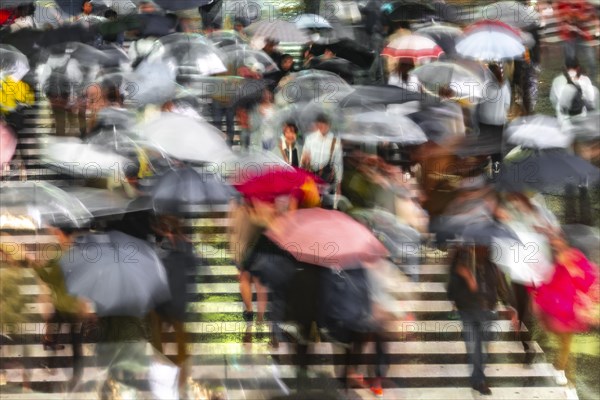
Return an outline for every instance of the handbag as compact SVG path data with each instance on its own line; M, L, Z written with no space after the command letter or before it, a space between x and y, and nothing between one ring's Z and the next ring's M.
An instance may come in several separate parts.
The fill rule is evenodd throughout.
M337 138L333 138L330 149L329 158L327 164L323 167L317 170L312 172L320 178L325 182L331 184L335 183L336 176L335 175L335 169L332 163L333 153Z

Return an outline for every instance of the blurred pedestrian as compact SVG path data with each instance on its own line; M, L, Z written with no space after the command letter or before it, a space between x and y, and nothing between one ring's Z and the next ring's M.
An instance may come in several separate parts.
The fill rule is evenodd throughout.
M183 232L181 221L175 216L164 215L158 217L153 227L157 238L158 254L166 270L171 296L171 300L158 306L151 314L150 318L152 325L152 343L154 347L163 353L164 325L174 328L177 348L176 365L180 368L179 383L182 388L187 379L188 372L185 364L188 356L186 348L188 339L185 329L185 318L187 310L187 284L189 274L194 272L195 260L192 243Z
M277 143L273 151L279 156L288 164L294 167L300 167L300 158L302 151L298 141L298 127L294 122L288 121L283 124L283 133L278 139Z
M591 79L584 74L577 59L571 59L566 61L565 68L562 73L553 80L550 92L550 100L556 109L556 113L561 123L565 123L572 117L579 115L584 115L588 112L597 108L598 100L598 90L592 83Z
M27 28L28 29L36 29L37 25L34 18L35 8L35 4L33 3L19 4L15 10L12 24L10 26L10 31L15 32L21 29Z
M388 79L388 84L400 87L409 91L416 92L421 92L422 88L418 78L410 73L415 67L414 61L411 59L399 59L395 70L390 75Z

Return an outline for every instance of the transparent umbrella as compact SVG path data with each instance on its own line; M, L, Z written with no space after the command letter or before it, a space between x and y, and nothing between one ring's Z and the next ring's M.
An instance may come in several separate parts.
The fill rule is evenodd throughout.
M19 81L26 75L30 68L28 60L26 56L13 46L4 44L0 46L0 79L4 79L6 77L11 77L15 81Z
M92 215L81 202L61 189L47 182L4 182L0 183L0 188L2 195L2 200L0 204L0 227L4 229L27 230L36 230L48 225L79 227L86 226L91 221Z

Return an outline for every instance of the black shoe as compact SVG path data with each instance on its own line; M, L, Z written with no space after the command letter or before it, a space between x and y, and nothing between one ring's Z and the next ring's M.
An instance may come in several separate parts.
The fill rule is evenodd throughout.
M534 351L530 350L529 350L525 352L524 360L524 364L529 365L531 365L533 362L536 356L536 354Z
M491 395L492 393L490 389L484 381L483 383L482 383L478 385L474 385L472 388L480 393L480 394L485 395Z
M253 311L243 311L243 317L244 321L248 322L252 322L254 317L254 315Z

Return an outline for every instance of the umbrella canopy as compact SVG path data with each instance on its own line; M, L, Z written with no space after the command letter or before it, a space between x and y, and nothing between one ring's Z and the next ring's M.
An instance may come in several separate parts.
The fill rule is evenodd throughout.
M374 105L401 104L409 102L422 102L426 104L432 104L437 102L436 98L425 93L421 93L407 90L394 85L356 85L351 87L354 90L339 102L340 106L344 108L359 107L368 107Z
M374 111L349 115L349 132L340 133L341 138L346 140L362 142L389 142L407 145L413 145L425 143L428 139L422 129L414 122L406 116L391 114L384 112Z
M340 101L354 91L352 87L338 75L328 71L321 71L309 70L291 74L284 85L278 87L275 94L275 102L282 105L287 103L306 102L317 102L339 104Z
M537 287L550 279L554 270L552 259L547 256L545 251L540 251L540 247L546 245L548 241L545 235L533 232L519 230L514 232L516 238L507 236L501 237L494 237L492 241L492 249L491 260L504 272L509 275L512 282L516 282L528 286Z
M246 67L256 71L259 71L263 74L274 72L279 70L278 66L268 54L261 50L255 50L246 45L243 44L239 45L233 45L224 47L221 49L225 57L225 62L228 69L232 74L237 75L238 68L242 67Z
M334 38L330 40L319 40L311 45L310 52L316 56L322 55L327 48L334 53L337 57L345 59L362 68L367 68L371 66L376 56L374 51L349 38Z
M388 256L387 250L368 229L347 215L339 211L316 208L308 208L287 213L274 221L265 234L281 248L287 251L299 261L335 269L355 266L364 261L372 261Z
M92 220L92 215L80 201L59 188L46 182L26 182L0 182L0 189L3 195L0 204L0 229L35 230L50 225L66 227L84 227Z
M426 90L434 95L438 95L439 88L450 88L454 93L454 98L463 99L468 99L472 102L483 97L484 78L482 74L462 66L456 63L443 62L437 61L417 67L411 73L417 77Z
M320 202L317 184L322 182L315 176L301 169L297 168L290 169L286 168L277 168L271 167L258 175L242 183L238 183L235 187L245 198L251 201L256 200L272 203L279 197L289 195L297 199L300 205L308 207L317 206Z
M507 157L505 164L499 174L497 183L499 190L518 191L534 190L549 193L563 191L567 184L577 185L584 184L592 185L600 181L600 169L579 157L569 154L565 149L545 149L543 150L523 150L513 158Z
M7 45L0 45L0 79L4 79L6 77L11 77L12 80L19 81L26 75L30 68L28 60L26 56L13 46Z
M247 44L247 40L243 38L237 31L231 30L221 30L217 31L213 31L205 36L216 46L220 48L231 45L236 45Z
M532 7L527 6L521 2L513 1L501 1L483 7L475 14L477 19L482 19L497 20L514 27L522 29L539 26L541 21L541 15Z
M264 150L248 150L238 153L233 153L224 159L224 169L223 173L233 185L239 185L252 179L263 175L272 169L293 171L293 167L286 163L283 159L272 152Z
M281 20L274 20L267 19L255 22L245 28L245 32L255 37L261 37L274 40L281 42L296 43L306 43L310 41L309 37L305 32L300 29L293 23Z
M232 153L219 130L206 122L197 120L193 118L171 113L163 113L153 120L137 127L135 131L155 144L173 157L181 160L213 163L218 163Z
M68 292L73 295L86 298L94 302L97 316L126 316L143 317L157 305L171 298L165 270L158 256L147 242L118 231L89 234L76 238L68 257L62 257L60 263Z
M478 60L495 61L509 60L521 57L526 51L519 32L500 22L492 21L483 21L465 30L465 35L456 45L456 51L461 56Z
M113 178L117 181L124 179L127 169L135 163L128 158L116 153L107 150L106 147L84 143L77 138L69 138L69 140L46 137L41 140L42 144L42 153L41 158L43 162L51 168L59 171L67 175L81 177L89 179L100 178Z
M399 37L388 44L383 50L381 54L387 57L413 59L415 62L424 59L438 58L443 52L442 48L429 38L427 37L413 34Z
M458 38L462 35L463 31L457 26L444 24L434 24L417 29L414 33L417 35L428 37L438 44L447 55L452 55L456 53L455 45Z
M6 163L10 162L15 152L17 143L17 137L9 126L3 122L0 122L0 167L2 168L0 174L4 173L4 167Z
M313 14L303 14L296 17L293 21L298 29L333 29L333 27L326 18L319 15Z
M563 129L570 134L574 136L576 140L589 141L600 140L600 111L595 110L593 111L589 111L584 115L579 115L571 117L563 126Z
M349 61L342 58L336 57L331 58L327 59L316 57L311 60L310 68L317 70L322 70L332 72L338 75L348 82L352 82L354 79L354 72L358 67Z
M209 75L222 73L227 71L225 64L225 55L207 39L199 35L192 35L172 34L159 39L154 45L146 59L152 62L157 61L165 62L178 76L190 74L193 75Z
M419 21L432 19L437 17L436 10L433 5L422 2L412 0L397 0L399 1L388 2L382 6L383 15L387 20L395 22L402 21Z
M486 246L493 246L495 240L499 238L512 240L520 243L520 240L518 236L513 230L506 226L492 220L479 220L479 221L468 223L461 235L462 242L466 244L472 244Z
M514 145L519 145L525 148L539 149L556 148L569 148L573 141L573 136L564 132L556 118L542 115L537 115L518 118L512 121L504 132L507 142Z
M188 167L170 170L159 178L152 189L151 199L154 210L159 213L174 214L178 214L185 211L186 207L194 205L210 205L214 204L218 205L227 204L235 194L235 190L230 186L217 174L204 171L198 172L192 168Z

